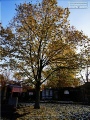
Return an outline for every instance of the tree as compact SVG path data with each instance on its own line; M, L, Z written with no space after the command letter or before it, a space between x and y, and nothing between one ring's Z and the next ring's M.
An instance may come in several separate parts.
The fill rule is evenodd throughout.
M22 77L20 72L15 72L17 73L14 73L13 77L17 80L21 80Z
M69 11L68 8L62 8L58 6L56 0L43 0L41 3L37 4L26 3L16 6L16 9L17 13L10 24L10 26L4 30L2 29L1 33L2 37L1 41L1 48L3 48L5 52L5 54L3 53L1 58L5 58L7 55L10 64L9 64L11 68L19 71L23 73L23 77L27 77L29 82L33 84L35 86L36 92L36 99L34 108L38 109L39 107L40 109L40 88L41 84L45 82L56 70L64 68L72 69L77 67L77 65L72 62L74 59L77 60L76 54L72 54L72 55L71 59L68 54L64 56L64 52L68 49L75 49L78 42L82 41L81 40L86 38L83 34L83 33L76 30L72 27L71 28L67 19L69 15ZM51 72L44 79L44 73L49 70L54 66ZM57 62L58 67L54 67Z
M5 86L6 82L5 78L3 74L0 74L0 84L1 88L3 86Z
M46 86L49 87L55 88L66 87L75 87L80 85L80 81L77 77L76 79L76 74L77 74L76 70L62 69L63 70L59 70L55 72L50 76L48 81L47 82Z
M77 72L78 66L77 68L78 63L76 62L78 62L77 58L78 60L77 56L78 57L75 50L70 48L69 46L68 48L63 50L63 54L60 54L59 56L59 60L55 63L54 64L54 65L50 67L51 69L49 71L45 72L45 76L46 78L47 74L51 73L51 70L52 72L54 68L57 68L57 72L56 70L49 78L49 81L47 81L47 86L50 87L58 87L56 88L63 87L68 87L72 86L74 87L80 85L80 81L77 77L76 79ZM60 65L61 66L64 65L64 68L60 69L62 68L58 69ZM55 57L54 60L56 57L55 55Z
M79 72L83 82L86 83L84 82L89 82L90 80L90 76L89 78L90 74L90 39L87 40L83 42L82 43L82 44L80 52L80 62L81 68L80 66Z
M5 73L0 74L0 90L1 98L1 102L2 102L6 99L6 95L7 87L6 88L7 84L11 83L10 82L9 75L6 71Z

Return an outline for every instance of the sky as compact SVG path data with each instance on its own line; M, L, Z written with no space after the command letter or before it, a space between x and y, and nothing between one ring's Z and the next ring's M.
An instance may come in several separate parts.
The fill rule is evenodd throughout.
M59 6L60 6L64 7L62 8L69 7L70 13L68 20L70 20L70 24L76 27L76 29L81 30L85 33L85 35L89 36L90 38L90 21L89 23L90 19L90 0L57 0ZM16 12L15 9L16 8L15 4L19 4L25 2L25 1L28 2L31 0L0 0L0 22L2 22L2 24L5 28L7 26L10 21L14 16ZM36 1L43 1L41 0L32 0L33 3L36 3ZM81 9L81 7L82 3L85 7L84 9ZM86 2L88 5L86 8ZM77 7L79 3L79 8L77 8Z

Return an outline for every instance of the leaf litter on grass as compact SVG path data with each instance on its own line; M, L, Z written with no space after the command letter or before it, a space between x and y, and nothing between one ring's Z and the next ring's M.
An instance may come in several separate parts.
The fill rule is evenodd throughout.
M89 120L89 116L88 116L90 112L90 106L81 105L77 105L63 104L64 105L60 104L41 104L41 105L40 109L34 109L34 107L32 106L25 106L18 109L17 110L16 112L19 114L22 114L22 117L17 118L16 120ZM24 114L26 113L26 114L24 117L23 114Z

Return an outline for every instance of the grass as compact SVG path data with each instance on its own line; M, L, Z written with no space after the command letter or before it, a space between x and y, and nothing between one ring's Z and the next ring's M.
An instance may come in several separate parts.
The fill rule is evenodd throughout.
M46 103L42 103L40 107L40 109L34 109L34 105L32 104L27 104L19 105L17 109L15 109L17 110L13 112L11 118L10 116L9 120L90 120L90 106L85 105L81 105L65 104L58 104Z

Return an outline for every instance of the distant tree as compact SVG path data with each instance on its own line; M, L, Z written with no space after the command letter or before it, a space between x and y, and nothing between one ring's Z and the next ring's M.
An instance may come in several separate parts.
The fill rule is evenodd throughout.
M53 73L49 78L49 80L47 80L47 82L46 86L49 87L55 88L66 87L75 87L80 85L80 79L76 78L76 73L78 73L74 70L62 69L63 70L59 70Z
M15 83L11 80L10 79L10 74L12 73L5 71L1 74L0 75L0 81L1 87L4 87L8 84Z
M80 66L81 66L79 70L79 74L81 78L84 83L86 82L90 82L90 39L88 39L86 40L81 43L81 47L79 55L81 56L79 56L80 58Z
M2 102L5 100L6 96L6 87L9 82L9 80L7 74L0 74L0 87L1 99L0 97L1 101Z
M71 28L67 19L70 13L68 8L63 8L58 6L56 0L43 0L42 2L38 4L34 4L28 3L21 4L16 7L16 11L17 11L16 15L11 22L9 27L1 31L1 43L0 47L2 59L6 58L7 55L9 63L11 69L16 70L21 72L23 77L27 77L28 78L28 82L33 84L35 86L36 92L36 97L34 109L35 108L37 109L40 108L40 87L53 73L59 69L74 69L78 67L78 60L75 53L72 53L70 56L68 51L67 53L68 54L64 56L65 52L70 49L74 49L75 50L77 45L82 39L86 39L86 36L83 35L83 33L76 30L72 27ZM52 69L51 73L47 74L47 75L44 79L45 72L46 72L51 69ZM56 62L57 63L57 67L55 67Z
M5 86L6 82L6 80L3 74L0 74L0 84L1 86Z

